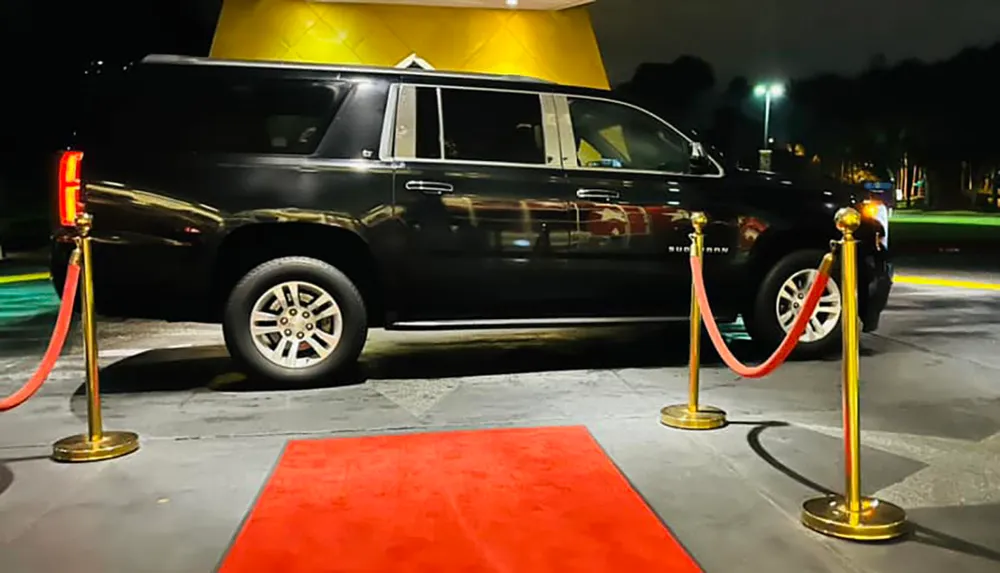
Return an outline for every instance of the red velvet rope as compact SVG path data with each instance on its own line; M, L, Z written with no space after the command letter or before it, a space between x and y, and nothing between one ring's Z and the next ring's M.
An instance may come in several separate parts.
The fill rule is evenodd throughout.
M24 386L8 397L0 401L0 412L8 411L22 404L35 394L41 387L50 374L63 349L72 320L72 314L78 286L81 268L75 260L71 260L64 285L61 305L54 330L47 349L37 370L31 378Z
M802 309L781 344L765 362L755 367L746 366L737 359L728 348L711 311L704 283L701 258L691 256L690 261L695 292L705 326L718 353L728 367L743 378L760 378L768 375L784 363L805 331L807 325L818 305L829 279L829 271L821 268L802 305Z

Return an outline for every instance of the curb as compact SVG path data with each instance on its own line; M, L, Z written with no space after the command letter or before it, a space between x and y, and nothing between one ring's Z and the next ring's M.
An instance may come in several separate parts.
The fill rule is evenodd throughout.
M17 283L34 282L48 280L52 277L49 272L39 272L38 273L18 274L19 275L0 276L0 285L19 284Z
M893 279L895 283L900 284L922 286L931 286L971 290L1000 291L1000 284L965 280L931 277L896 275Z

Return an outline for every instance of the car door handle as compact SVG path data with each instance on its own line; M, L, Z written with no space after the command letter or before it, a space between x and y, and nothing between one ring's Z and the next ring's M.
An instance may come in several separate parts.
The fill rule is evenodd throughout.
M619 191L599 189L590 189L582 188L577 190L576 194L578 198L585 199L598 199L615 200L620 198L620 194Z
M454 192L454 186L448 183L428 181L409 181L405 183L405 189L412 191L418 191L422 193L434 195L450 194Z

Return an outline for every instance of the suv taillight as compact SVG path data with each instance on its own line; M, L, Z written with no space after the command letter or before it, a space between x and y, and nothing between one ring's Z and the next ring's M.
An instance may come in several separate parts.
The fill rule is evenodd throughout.
M60 225L66 227L75 226L78 213L82 210L80 167L84 152L76 151L64 151L60 158L58 178L58 194L59 216Z

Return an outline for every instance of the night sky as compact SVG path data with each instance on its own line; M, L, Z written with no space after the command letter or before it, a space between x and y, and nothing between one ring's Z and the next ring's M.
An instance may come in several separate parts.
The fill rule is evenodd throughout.
M875 55L882 54L890 64L905 58L932 60L950 57L965 47L1000 41L1000 0L598 0L591 8L597 34L613 84L629 79L637 65L643 62L668 62L684 54L700 56L714 65L721 84L733 76L791 78L827 71L853 73L866 67ZM35 0L0 0L0 43L10 43L7 52L45 58L55 53L86 58L82 53L109 54L128 44L141 51L170 51L195 54L207 52L221 0L105 0L98 2L75 2L54 14L46 3ZM37 49L51 44L58 51L46 53ZM18 59L19 63L34 67L41 62Z
M794 77L825 71L852 73L865 68L874 55L882 53L890 63L910 57L933 60L949 57L967 46L1000 41L1000 0L597 0L591 11L612 82L627 80L637 64L643 61L669 61L682 54L698 55L713 64L723 81L732 75Z

